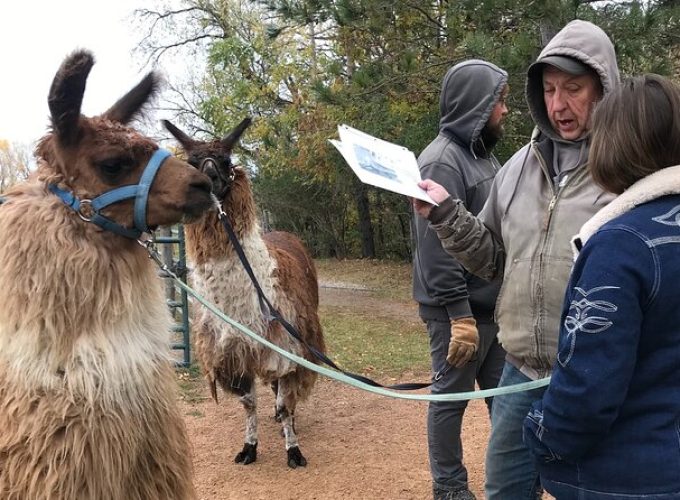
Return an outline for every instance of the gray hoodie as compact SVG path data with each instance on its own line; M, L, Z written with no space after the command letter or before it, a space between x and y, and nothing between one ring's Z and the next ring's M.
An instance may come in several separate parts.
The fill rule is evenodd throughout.
M493 179L500 167L497 161L484 144L480 135L507 83L507 73L494 65L481 60L469 60L455 66L448 71L443 80L440 98L440 119L438 136L427 146L418 159L421 177L433 179L443 185L475 215L481 210L489 193ZM444 251L436 234L428 225L427 221L416 215L414 223L416 243L416 249L414 258L413 289L414 298L420 305L420 315L424 320L437 319L444 321L473 315L479 319L491 320L500 281L489 283L465 271L459 263Z
M546 46L528 72L526 93L529 106L537 126L530 142L509 160L496 177L488 200L478 218L472 216L461 203L450 200L433 211L430 218L445 249L465 265L468 270L488 280L503 275L503 282L496 308L496 318L499 325L499 340L513 360L534 370L535 377L549 373L556 355L559 324L566 286L572 266L571 238L588 219L613 198L594 184L586 167L589 136L576 141L562 141L550 125L544 106L540 66L541 60L549 55L565 55L575 58L594 69L600 79L605 94L620 82L613 44L599 27L588 22L577 20L568 24ZM559 157L575 163L567 166L568 172L555 184L554 172L560 170L552 163ZM571 148L578 151L578 156L561 151L555 148Z

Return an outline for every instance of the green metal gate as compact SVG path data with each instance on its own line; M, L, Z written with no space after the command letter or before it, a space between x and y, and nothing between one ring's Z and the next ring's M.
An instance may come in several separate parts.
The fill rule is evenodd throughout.
M172 326L173 340L171 346L173 350L183 351L181 358L175 363L179 366L188 367L191 363L191 352L189 318L189 305L186 291L177 287L172 279L168 274L161 271L160 276L166 280L166 302L176 323ZM186 282L187 275L186 256L184 230L182 224L170 227L163 227L158 230L155 241L159 246L164 263L177 277Z

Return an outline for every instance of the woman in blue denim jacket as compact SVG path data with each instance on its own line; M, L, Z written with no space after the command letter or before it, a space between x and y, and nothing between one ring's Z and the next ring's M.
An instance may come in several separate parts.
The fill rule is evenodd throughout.
M587 222L573 242L578 255L568 286L563 309L558 354L550 386L525 419L523 438L535 457L543 487L558 499L680 499L680 89L668 80L656 75L645 75L628 80L604 98L594 113L589 164L594 181L606 189L621 195Z

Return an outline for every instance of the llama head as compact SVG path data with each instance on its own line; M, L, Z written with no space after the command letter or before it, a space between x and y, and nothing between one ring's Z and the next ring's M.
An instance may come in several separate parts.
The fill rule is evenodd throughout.
M251 118L246 118L222 139L207 142L194 140L177 127L167 120L163 120L164 126L179 142L187 155L189 163L208 176L212 182L212 191L221 201L225 198L235 184L246 180L244 171L231 163L231 154L234 147L245 130L251 123Z
M149 160L159 148L154 141L127 125L143 111L144 106L158 91L160 80L152 71L109 109L99 116L87 117L81 115L81 106L87 78L95 60L90 52L79 49L65 59L55 76L49 93L48 102L51 115L51 130L39 143L37 153L40 158L40 176L49 183L65 188L79 200L91 200L104 193L121 186L138 185ZM175 223L185 219L193 220L211 206L209 178L179 159L168 156L151 181L145 208L145 227L151 227ZM127 198L101 209L101 214L123 228L136 227L134 211L135 200Z

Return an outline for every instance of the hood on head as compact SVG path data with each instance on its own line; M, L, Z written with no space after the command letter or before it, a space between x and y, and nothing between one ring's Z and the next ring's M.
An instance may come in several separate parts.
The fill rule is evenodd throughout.
M439 130L453 136L459 142L471 150L481 131L488 120L507 83L508 77L506 72L493 64L482 60L469 60L453 66L443 78L440 99L440 115Z
M548 63L572 74L580 74L584 65L593 70L599 78L604 94L609 92L621 82L614 47L610 39L602 29L592 23L581 20L573 20L560 30L540 53L537 59L529 68L527 73L526 94L527 103L533 120L537 127L545 134L554 140L562 140L550 123L548 118L543 95L542 70L544 65Z

